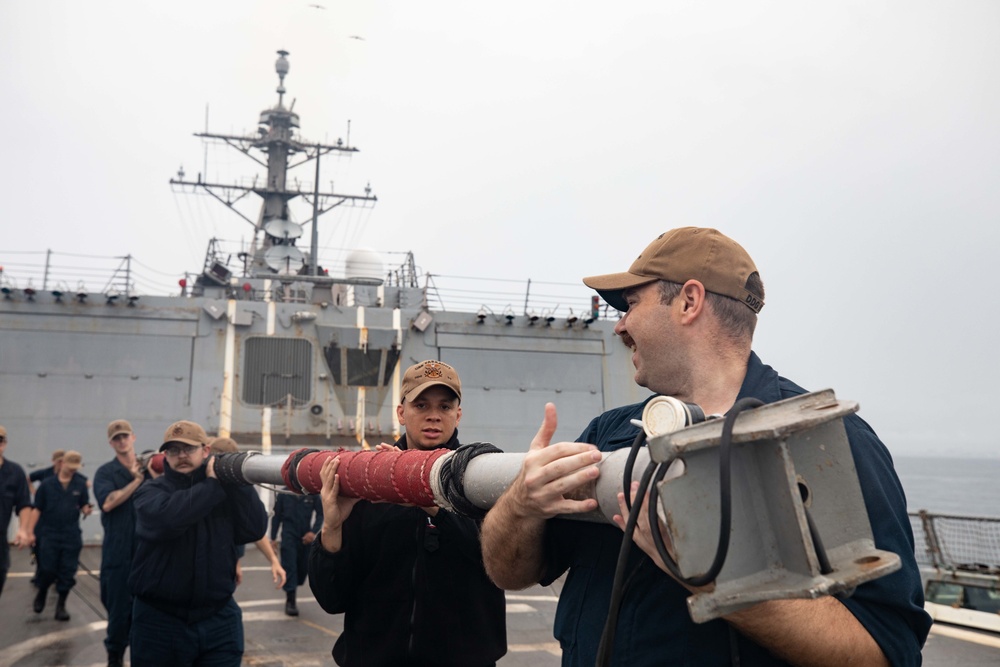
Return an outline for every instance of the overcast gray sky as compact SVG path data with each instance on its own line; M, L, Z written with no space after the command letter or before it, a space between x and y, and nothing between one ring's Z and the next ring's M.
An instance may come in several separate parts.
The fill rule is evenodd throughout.
M896 453L1000 456L993 417L999 406L995 259L1000 248L1000 4L994 1L790 2L429 2L225 0L136 1L8 0L0 4L0 125L5 129L0 178L3 238L0 259L11 276L30 251L135 257L166 290L186 271L199 270L208 238L249 239L250 226L207 198L174 193L167 182L182 164L189 177L204 169L207 154L192 133L204 129L207 104L211 131L253 132L259 112L275 103L274 51L287 48L292 68L285 82L307 138L331 142L346 136L363 151L349 161L324 161L322 182L356 193L369 181L380 202L372 211L343 211L323 224L321 243L414 252L421 270L440 275L574 282L585 275L623 270L659 231L688 224L718 227L752 253L768 288L755 346L766 362L810 389L833 387L841 397L860 401L864 415ZM208 177L254 174L254 164L232 150L212 147L207 153Z

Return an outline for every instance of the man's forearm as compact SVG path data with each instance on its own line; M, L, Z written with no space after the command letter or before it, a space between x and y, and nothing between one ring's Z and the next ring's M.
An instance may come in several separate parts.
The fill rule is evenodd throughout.
M790 663L800 667L838 667L855 665L889 667L888 661L878 645L865 628L843 604L830 596L813 600L779 600L768 602L728 615L724 618L744 635Z
M132 481L124 487L116 490L109 493L101 507L102 512L109 512L126 502L134 494L144 479L135 476Z
M509 590L520 590L539 582L543 573L545 520L540 518L525 518L517 515L507 495L500 498L484 519L481 531L482 554L487 573L498 587Z
M269 541L266 537L254 542L258 548L264 555L268 562L273 564L279 561Z
M32 519L33 510L30 506L26 506L17 513L19 524L18 533L26 540L30 540L33 534L34 523ZM20 546L24 546L22 543Z

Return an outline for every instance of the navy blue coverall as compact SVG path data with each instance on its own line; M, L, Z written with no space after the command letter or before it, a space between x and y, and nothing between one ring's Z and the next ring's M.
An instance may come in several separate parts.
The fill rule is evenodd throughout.
M28 477L29 481L32 485L39 484L47 478L55 476L56 474L54 465L48 467L32 471ZM34 558L36 566L35 574L31 581L32 584L37 586L38 576L38 572L40 568L40 541L36 530L36 538L35 543L31 548ZM34 490L34 485L31 489Z
M75 472L65 489L57 476L47 478L40 484L35 496L34 506L41 514L35 531L40 537L38 588L45 591L54 581L59 594L67 593L74 585L79 556L82 546L82 535L80 525L81 509L90 503L85 476Z
M134 495L107 513L102 510L101 519L104 532L100 576L100 588L101 600L108 613L107 633L104 642L109 654L122 655L129 643L133 597L128 582L136 543ZM110 494L132 483L133 473L116 458L99 467L94 478L94 493L98 506L102 507Z
M56 473L53 465L48 467L33 471L29 475L29 481L33 483L39 483L50 477L56 476Z
M307 532L319 533L323 523L322 501L320 495L302 496L284 493L278 495L275 503L271 526L271 539L275 540L281 525L280 561L288 576L283 587L286 592L294 591L306 582L308 571L308 561L311 545L303 544L302 539Z

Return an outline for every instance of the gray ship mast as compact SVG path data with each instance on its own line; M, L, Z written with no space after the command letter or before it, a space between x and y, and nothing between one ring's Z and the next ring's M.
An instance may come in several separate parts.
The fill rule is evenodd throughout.
M216 183L205 180L200 172L196 181L184 180L183 168L170 181L171 185L189 186L203 190L228 207L254 227L254 242L245 259L245 272L252 277L267 278L279 274L287 278L293 275L300 275L323 281L318 263L318 217L339 205L372 205L378 200L367 186L364 195L352 195L319 191L320 157L333 152L355 153L359 150L339 138L334 146L315 142L304 142L295 134L299 127L299 115L293 111L295 100L286 108L284 104L284 79L289 70L288 51L279 50L275 68L279 78L277 105L261 112L256 136L225 135L207 132L194 134L200 138L221 140L268 169L266 179L260 183L256 177L250 185ZM299 195L313 206L311 242L308 266L304 255L295 242L303 235L303 225L291 219L289 202ZM200 281L208 280L220 285L228 285L231 273L225 264L215 261L215 242L213 238ZM296 184L290 185L287 178L289 170L311 161L315 160L315 182L312 191L302 189ZM258 219L253 221L236 208L235 204L252 192L263 199ZM266 161L250 152L254 149L265 154ZM293 163L297 155L303 158Z

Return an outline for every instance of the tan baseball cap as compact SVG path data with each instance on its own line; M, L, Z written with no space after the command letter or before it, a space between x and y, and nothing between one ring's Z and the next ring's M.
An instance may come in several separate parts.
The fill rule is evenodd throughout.
M186 444L200 446L208 443L208 438L204 429L196 423L189 421L178 421L168 427L164 435L164 439L159 451L163 452L167 445L173 442L180 442Z
M418 363L408 368L404 375L401 388L403 401L413 401L425 390L436 385L444 386L452 390L461 401L461 382L457 371L449 365L443 362L435 360L427 360Z
M7 433L6 429L2 426L0 426L0 437L2 437L6 438L7 434Z
M226 437L217 437L209 441L213 453L235 453L239 451L238 444L232 438Z
M107 429L109 441L120 434L132 434L133 430L129 422L125 420L115 420L110 423Z
M62 449L58 449L53 452L51 456L51 460L53 463L61 459L66 455L66 451Z
M611 305L622 312L628 310L628 305L622 294L624 290L661 280L682 284L691 279L700 281L707 291L737 299L756 313L762 309L764 303L761 297L749 291L746 286L748 278L757 271L754 262L743 247L717 230L709 228L683 227L663 233L647 246L626 272L584 278L583 282L596 291Z
M77 471L82 465L82 456L78 451L71 450L64 453L62 466L64 470Z

